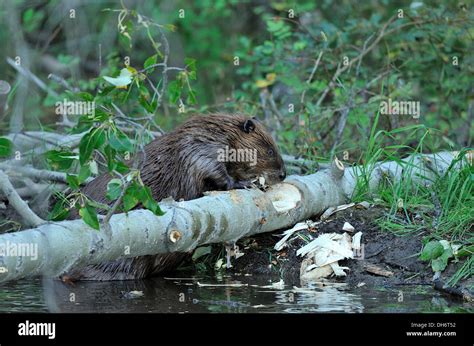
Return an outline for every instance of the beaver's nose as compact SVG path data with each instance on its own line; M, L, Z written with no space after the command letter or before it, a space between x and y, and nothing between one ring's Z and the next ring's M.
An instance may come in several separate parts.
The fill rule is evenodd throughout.
M280 172L279 176L280 180L284 180L286 177L286 171L284 170Z

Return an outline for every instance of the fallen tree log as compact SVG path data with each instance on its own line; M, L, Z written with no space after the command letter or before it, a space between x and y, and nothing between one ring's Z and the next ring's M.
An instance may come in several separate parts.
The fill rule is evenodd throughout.
M358 166L347 169L336 159L330 168L308 176L290 176L284 182L274 186L266 192L258 190L235 190L224 192L211 192L199 199L182 202L163 200L161 206L166 215L159 217L146 210L135 210L125 214L115 214L110 220L110 233L93 230L80 220L53 222L28 230L0 235L0 282L35 275L57 276L74 268L124 257L131 257L154 254L190 251L203 244L235 241L243 237L284 228L348 201L354 192L360 171ZM437 154L410 156L400 163L390 162L376 164L369 168L369 187L373 192L384 177L400 179L409 166L412 180L421 183L428 183L446 171L458 153L453 152L442 152ZM458 161L455 167L460 168L464 161Z

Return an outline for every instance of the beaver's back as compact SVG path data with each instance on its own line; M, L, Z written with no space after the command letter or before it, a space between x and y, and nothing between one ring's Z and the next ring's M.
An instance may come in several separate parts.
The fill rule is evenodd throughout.
M175 130L159 137L144 147L145 155L138 154L141 163L139 167L141 179L145 185L150 187L154 199L158 201L171 196L175 200L183 199L187 200L199 197L206 191L205 175L216 159L217 150L229 145L229 141L225 133L228 129L229 122L236 123L245 120L244 116L219 115L197 116L191 118ZM98 202L110 205L110 201L106 199L107 185L111 178L110 174L102 174L86 185L82 190L84 194Z

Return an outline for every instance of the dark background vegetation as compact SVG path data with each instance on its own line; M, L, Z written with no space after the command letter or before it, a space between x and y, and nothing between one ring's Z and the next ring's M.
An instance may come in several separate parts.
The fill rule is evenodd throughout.
M239 111L258 116L272 128L284 151L326 158L334 147L337 154L347 150L350 160L357 160L368 136L381 100L386 98L421 101L421 118L416 120L408 116L383 116L379 126L386 130L419 124L433 129L427 151L472 145L473 89L473 45L472 6L464 1L430 1L422 2L400 1L265 1L198 1L122 1L125 6L151 18L159 24L172 24L176 30L166 32L170 42L170 66L184 66L184 57L196 58L197 78L193 85L197 99L196 105L187 105L185 114L178 114L175 107L166 117L161 109L156 112L156 120L167 130L192 113L204 111ZM122 8L119 1L26 1L5 1L0 8L0 74L3 79L15 81L16 72L5 63L5 59L26 52L31 71L45 81L48 73L58 73L83 91L93 91L99 83L94 78L102 75L114 75L123 65L124 56L129 56L131 66L140 67L153 52L145 33L130 26L132 45L117 29L117 13L103 10ZM32 84L24 98L25 127L29 129L53 125L56 121L53 106L55 99ZM386 31L399 26L404 27L386 34L363 58L359 66L357 61L337 78L335 86L317 106L319 99L345 57L355 59L376 39L383 27L395 15L393 22ZM412 135L401 134L385 143L414 145L421 139L422 131ZM320 52L323 52L316 74L308 81ZM349 108L346 126L341 126L340 121L345 108ZM50 82L52 88L63 98L61 86ZM70 9L76 9L76 19L68 18ZM179 9L184 9L186 18L179 18ZM2 118L2 129L7 128L7 118ZM294 104L294 114L288 111L288 104ZM400 8L404 11L403 18L396 17ZM240 59L238 67L233 64L236 55ZM294 18L289 18L289 10L294 10ZM102 65L99 64L99 43L101 54ZM459 65L453 65L454 56Z

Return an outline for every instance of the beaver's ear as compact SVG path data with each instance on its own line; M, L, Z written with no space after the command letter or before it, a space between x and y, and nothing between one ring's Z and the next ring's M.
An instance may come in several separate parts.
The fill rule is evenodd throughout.
M243 124L243 131L247 133L249 133L255 130L255 125L254 120L250 119L247 119Z

